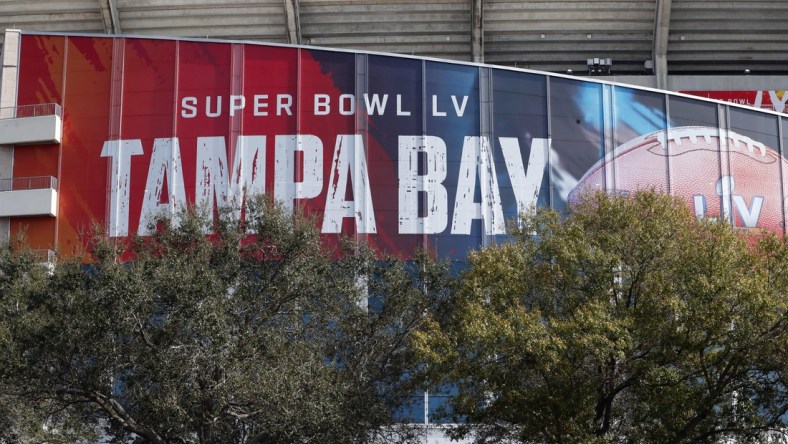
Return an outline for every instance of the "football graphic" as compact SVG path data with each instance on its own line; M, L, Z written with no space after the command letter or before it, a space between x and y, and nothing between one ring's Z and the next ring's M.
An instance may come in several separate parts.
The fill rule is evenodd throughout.
M569 195L569 202L576 202L582 193L600 189L623 194L639 190L654 189L667 192L685 199L697 217L723 217L729 220L738 228L757 231L768 230L783 235L784 213L782 197L783 183L781 169L788 164L777 151L748 137L729 131L708 127L680 127L639 136L618 147L586 172Z

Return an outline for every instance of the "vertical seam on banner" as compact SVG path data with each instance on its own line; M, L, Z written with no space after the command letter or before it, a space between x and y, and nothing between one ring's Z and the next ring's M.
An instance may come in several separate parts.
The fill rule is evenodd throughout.
M426 73L427 67L426 60L421 60L421 107L422 123L420 139L421 153L417 151L416 163L418 171L419 158L426 147L427 123L427 77ZM422 238L421 247L424 251L428 251L428 236L426 226L429 222L428 218L422 218L416 215L417 220L421 220L421 236ZM423 394L424 409L423 413L424 417L424 426L427 427L429 420L429 391L425 390ZM428 199L422 199L422 204L419 210L424 215L428 214ZM425 176L419 174L420 187L417 188L425 189ZM438 257L438 236L435 236L435 243L433 246ZM425 193L418 192L416 197L418 205L418 196ZM397 164L399 168L399 159L397 159ZM397 185L401 187L402 183Z
M784 152L785 148L783 126L783 116L777 116L778 132L778 141L780 162L779 163L781 197L781 220L783 235L785 235L788 223L786 223L786 203L785 194L786 192L784 178L786 173L784 170L784 162L785 156Z
M362 184L361 189L364 197L362 199L356 192L356 183L362 176L359 171L361 163L359 156L363 157L364 165L369 165L365 148L368 144L368 131L369 119L367 110L364 106L363 94L369 90L368 81L368 55L356 53L354 59L355 71L354 84L355 104L354 125L354 131L349 143L353 145L352 176L356 178L352 183L353 193L353 203L352 220L356 227L354 231L355 251L359 253L359 244L362 240L366 245L368 236L367 217L370 210L367 206L367 185ZM362 273L355 276L358 293L358 306L368 313L369 301L369 293L368 276ZM364 217L357 217L359 205L362 207ZM341 234L344 217L339 220L339 231ZM331 192L331 182L329 178L327 193ZM337 144L341 143L337 137ZM365 178L369 181L369 174ZM363 234L359 229L363 227ZM332 162L331 169L335 168ZM328 202L328 193L325 201ZM335 153L337 149L335 144Z
M730 151L730 136L731 130L730 107L726 106L725 116L727 133L726 131L725 144L726 149L725 153L726 159L725 158L726 175L731 177L731 169L730 160L731 156ZM735 213L732 200L733 195L730 192L727 197L729 212L728 218L732 226L735 227ZM733 186L729 191L733 192Z
M718 137L717 158L717 163L719 179L717 180L721 180L724 174L723 167L723 147L727 142L727 128L724 123L724 106L718 104L716 107L717 133ZM719 206L717 217L721 219L723 218L723 213L722 215L723 207L721 200ZM708 217L708 212L706 212L705 217Z
M176 51L174 68L175 86L172 99L173 103L172 121L171 136L172 140L171 144L172 148L170 152L172 169L174 173L175 164L175 149L176 145L180 150L179 141L177 137L178 119L178 105L180 54L180 47L179 42L176 42ZM168 200L170 212L173 208L175 182L174 177L176 174L171 174L167 184L169 193ZM140 217L140 223L141 225L143 216L141 212ZM182 164L180 173L183 174L183 167ZM168 216L173 217L173 212ZM155 147L155 139L154 144ZM185 197L185 189L184 194Z
M422 125L420 139L421 151L424 151L427 133L427 103L427 65L425 60L421 60L421 103ZM428 250L428 236L426 226L429 222L429 218L422 218L417 215L417 220L421 218L422 249ZM428 199L422 199L422 204L418 210L423 214L428 214ZM419 181L421 181L420 188L425 190L425 176L419 175ZM438 247L437 242L438 237L436 235L436 243L434 246L437 254ZM418 164L418 159L421 158L421 152L417 156L417 166ZM418 196L423 194L420 191L416 198L418 203Z
M486 227L488 222L493 229L493 234L495 225L494 215L489 205L485 205L486 201L491 197L484 198L485 188L485 181L489 182L491 179L486 176L493 173L490 171L483 171L482 167L485 163L486 159L481 158L482 155L487 155L483 149L485 138L487 139L487 149L490 150L490 158L493 158L491 132L490 118L492 114L490 94L492 85L490 72L485 68L480 66L478 69L478 77L479 91L477 99L480 105L479 120L479 136L477 166L479 181L478 185L480 188L482 198L479 204L481 209L482 216L480 234L482 247L488 247L491 243L494 234L488 235ZM495 167L492 163L488 168Z
M65 104L66 100L66 96L68 51L69 36L64 36L63 59L61 77L60 105L61 107L61 140L58 149L58 154L57 177L58 182L57 205L57 214L55 222L54 235L54 244L53 246L56 250L59 246L60 206L60 201L62 198L61 186L62 168L62 156L64 140L62 136L66 112Z
M302 93L302 52L305 51L301 48L298 48L297 53L296 68L296 93L297 97L296 102L296 146L294 151L297 151L302 142L302 123L301 112L304 108ZM295 182L295 177L303 177L301 170L303 169L302 165L293 161L293 177L295 196L299 195L298 190L300 186L301 182ZM295 202L294 201L290 207L295 211L299 211L301 207L296 208ZM287 165L288 159L284 159L284 165ZM295 221L299 221L296 217ZM295 152L293 154L295 157Z
M730 155L729 150L729 135L730 129L729 108L725 105L721 104L717 106L718 117L717 115L718 125L718 139L719 145L718 149L719 157L718 165L719 171L720 203L720 212L719 217L730 222L732 226L735 226L732 212L730 210L730 196L726 196L723 190L725 190L725 177L729 176L730 167L729 160ZM725 208L728 208L728 214L725 214Z
M546 170L548 180L547 191L548 206L551 208L555 208L553 187L552 148L552 120L551 97L551 76L545 76L545 91L546 113L546 119L547 141L548 139ZM538 204L538 194L536 200Z
M355 80L354 89L356 105L354 134L350 143L354 145L352 164L355 180L359 181L362 176L359 172L359 167L360 163L359 156L363 156L365 165L369 164L367 156L368 136L368 117L366 108L363 105L363 94L368 91L368 56L365 54L356 54L355 59ZM364 198L361 198L354 193L353 206L354 204L353 219L355 225L354 236L357 242L362 240L366 241L369 227L366 226L366 219L356 217L360 205L366 218L370 209L366 207L366 187L363 187ZM361 142L361 146L356 146L357 138ZM358 229L363 227L363 233ZM340 220L340 233L342 223ZM354 189L356 185L354 181L353 185ZM331 184L327 185L330 189Z
M239 137L243 132L243 108L237 115L230 111L228 126L228 135L226 143L227 154L226 158L227 162L228 180L232 190L232 170L235 163L235 158L240 155L242 160L244 147L239 143ZM243 96L243 61L244 53L242 44L232 43L231 46L230 63L231 67L230 78L230 97L228 101L229 110L233 110L233 98L238 95ZM217 202L217 206L230 203ZM227 196L230 201L233 199L229 196Z
M120 141L122 138L122 113L125 53L125 38L112 38L112 57L110 69L110 94L108 132L108 141L118 144L118 151L122 150L122 145ZM110 185L105 188L105 201L106 203L105 220L115 221L115 227L109 227L110 231L117 233L118 214L119 210L118 206L120 202L115 202L115 206L113 206L111 197L112 193L117 191L112 189L115 185L111 179L113 172L113 163L112 159L107 159L107 172L106 183ZM107 212L111 212L116 217L113 217Z
M495 109L494 104L494 71L488 67L482 67L481 69L487 72L487 104L488 110L487 121L488 143L488 148L490 151L489 157L491 172L495 167L495 158L496 146L494 122ZM490 244L495 244L496 238L495 229L493 224L493 235L489 238ZM504 215L504 220L497 222L503 224L504 234L506 231L506 221ZM503 205L499 194L499 199L498 204ZM496 181L496 185L498 185L497 177L493 177ZM495 170L495 174L497 174L498 170ZM501 213L503 216L503 211Z
M669 97L667 94L663 94L665 111L664 126L664 139L665 141L664 145L666 152L666 192L668 195L672 195L672 162L670 144L670 104Z
M176 41L175 45L174 66L173 65L174 73L174 83L173 106L172 133L173 137L177 137L178 113L178 103L179 81L180 52L180 41Z
M601 159L604 165L605 189L608 192L612 191L615 192L617 188L616 184L617 180L616 161L612 156L615 147L619 142L616 136L616 113L614 96L616 92L615 86L603 84L602 89L601 108L602 106L602 134L603 146ZM609 154L611 155L612 162L604 162Z

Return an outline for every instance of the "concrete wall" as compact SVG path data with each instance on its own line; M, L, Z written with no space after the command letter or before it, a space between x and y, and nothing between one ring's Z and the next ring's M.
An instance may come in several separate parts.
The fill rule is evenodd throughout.
M0 67L0 108L15 107L17 103L18 69L18 64L20 40L20 30L6 30L4 34L4 39L2 47L2 67ZM13 170L14 145L0 145L0 179L12 178ZM0 243L8 243L10 235L10 219L6 217L0 217Z

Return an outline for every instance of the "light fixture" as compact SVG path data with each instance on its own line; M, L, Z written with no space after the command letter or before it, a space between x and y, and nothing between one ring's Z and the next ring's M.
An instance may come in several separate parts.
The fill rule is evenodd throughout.
M611 75L613 59L611 58L587 58L588 75L592 76L599 75Z

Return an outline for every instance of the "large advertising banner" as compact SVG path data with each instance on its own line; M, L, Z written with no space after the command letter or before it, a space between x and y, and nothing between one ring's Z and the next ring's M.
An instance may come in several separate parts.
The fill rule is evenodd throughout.
M64 110L63 144L15 150L14 176L52 175L60 179L58 218L16 218L12 230L26 230L33 243L67 253L80 247L80 234L99 223L114 237L146 234L154 217L162 212L174 214L184 205L199 205L215 210L224 205L240 206L248 193L264 193L278 199L286 209L300 207L315 215L327 241L350 235L372 243L378 250L408 256L421 246L443 257L462 260L469 250L504 240L517 216L535 205L565 210L586 191L601 189L624 194L649 187L684 196L699 217L725 217L743 229L784 231L783 166L778 116L729 108L706 102L569 77L407 57L252 44L184 40L24 34L22 39L18 104L60 103Z
M759 90L757 91L681 91L687 94L719 100L731 103L772 110L779 112L786 112L786 105L788 102L788 95L786 91L778 90Z

